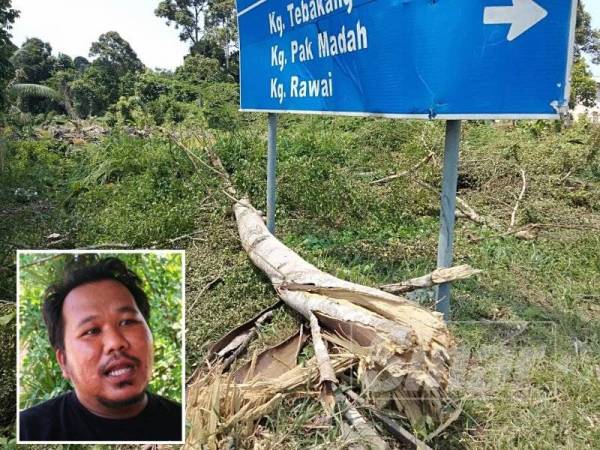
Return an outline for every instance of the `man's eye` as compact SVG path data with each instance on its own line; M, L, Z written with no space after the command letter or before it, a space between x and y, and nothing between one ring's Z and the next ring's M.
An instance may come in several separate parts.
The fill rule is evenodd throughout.
M95 335L100 333L100 328L96 327L90 329L85 332L84 331L84 336L86 336Z
M121 326L134 324L138 322L137 320L131 319L125 319L120 322L120 324Z

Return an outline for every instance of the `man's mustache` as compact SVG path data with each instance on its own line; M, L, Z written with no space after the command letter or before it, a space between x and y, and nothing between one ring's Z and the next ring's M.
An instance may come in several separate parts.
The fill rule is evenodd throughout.
M138 358L125 352L118 352L108 361L101 366L100 371L102 374L106 373L109 367L116 362L124 359L128 360L136 367L141 364L141 360Z

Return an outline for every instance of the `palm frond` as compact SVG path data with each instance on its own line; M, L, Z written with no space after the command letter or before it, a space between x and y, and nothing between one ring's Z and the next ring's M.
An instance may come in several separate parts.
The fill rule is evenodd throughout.
M8 87L9 93L20 97L23 96L34 96L46 98L53 100L60 103L64 101L63 95L59 92L49 87L43 85L33 84L16 83L11 85Z

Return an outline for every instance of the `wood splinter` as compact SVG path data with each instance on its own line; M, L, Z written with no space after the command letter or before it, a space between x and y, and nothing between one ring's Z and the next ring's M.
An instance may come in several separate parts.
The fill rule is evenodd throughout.
M335 399L342 409L343 417L352 428L345 433L345 439L356 440L356 444L352 448L357 448L375 450L389 450L388 444L384 441L376 430L365 418L356 407L352 405L344 395L338 392Z
M439 268L428 274L423 276L407 280L400 283L382 285L380 288L384 291L396 294L400 294L420 289L432 288L434 285L466 279L477 274L481 273L481 270L475 269L468 265L462 265L448 268Z
M395 421L377 409L371 409L371 411L376 418L381 422L387 431L398 439L402 441L415 446L417 450L433 450L432 448L401 426ZM343 386L344 392L352 401L360 406L366 406L366 402L356 393L346 386Z

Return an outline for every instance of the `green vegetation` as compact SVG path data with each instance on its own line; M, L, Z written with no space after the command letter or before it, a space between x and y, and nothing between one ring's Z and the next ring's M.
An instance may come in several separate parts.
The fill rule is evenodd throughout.
M0 377L2 385L0 389L0 411L2 411L0 426L0 434L5 435L11 430L14 420L14 415L6 414L10 411L14 411L14 407L16 402L15 377L16 368L14 363L16 359L16 336L15 332L16 314L16 309L13 303L0 302L0 341L3 345L3 350L0 356Z
M68 263L73 260L74 255L40 254L21 254L19 313L20 339L19 345L21 370L20 376L19 408L24 409L61 394L71 389L69 384L62 376L54 355L54 351L50 346L45 328L40 326L43 322L41 313L43 292L51 284L56 281ZM181 255L176 252L164 255L150 254L94 254L84 255L89 259L116 256L124 261L128 267L140 276L151 306L150 325L153 334L155 362L153 378L148 390L181 402L181 352L182 340L181 319L182 315L181 268Z
M19 16L19 11L11 8L11 0L0 0L0 119L7 105L6 100L5 89L8 83L14 76L14 68L10 62L10 58L16 48L11 41L11 36L10 32L12 25Z
M467 263L485 271L476 279L458 283L454 286L453 315L455 321L477 321L477 325L457 323L454 327L461 350L456 361L477 341L482 355L475 353L472 371L490 370L483 384L484 392L467 390L460 376L452 390L456 402L465 401L463 417L434 442L437 448L595 448L599 438L595 424L599 392L594 368L600 363L599 330L600 246L598 126L583 121L567 129L552 123L528 122L516 124L469 123L464 128L458 194L479 212L505 230L521 186L520 169L524 170L529 184L517 215L517 229L534 223L545 224L535 239L528 241L512 236L496 237L497 231L460 219L457 225L455 264ZM280 126L277 236L311 262L333 274L363 284L377 285L419 276L435 268L438 232L439 197L414 182L413 177L439 187L441 169L432 163L419 171L378 187L369 182L413 166L432 149L440 162L443 128L441 123L283 116ZM204 342L213 340L276 300L273 292L240 249L233 220L223 218L230 201L223 197L218 212L200 213L212 239L188 249L188 287L191 300L212 280L221 279L188 313L188 368L198 362ZM220 135L216 147L239 192L248 192L257 208L264 209L265 175L265 130L243 129L234 134ZM274 441L285 442L288 449L335 441L339 435L336 430L308 433L303 427L315 418L315 403L290 402L264 424ZM267 329L257 347L277 341L293 328L293 322L283 311ZM494 327L503 322L532 322L517 340L499 339ZM505 375L509 366L527 358L543 344L543 355L530 366ZM484 366L484 350L496 355ZM530 424L535 423L539 433L532 434ZM573 342L582 343L576 352Z
M458 325L456 332L463 347L480 341L499 353L525 351L532 334L547 343L557 343L534 368L495 387L493 399L470 397L468 390L454 389L455 400L466 398L464 417L435 440L438 448L520 447L527 440L533 448L593 448L598 439L595 425L598 394L595 369L599 362L598 291L600 287L600 203L600 128L582 120L570 128L543 122L465 124L458 193L480 213L506 229L521 184L520 169L525 171L529 186L517 214L517 228L534 223L545 224L534 241L522 241L513 236L495 237L496 231L460 219L457 226L455 261L485 270L479 278L455 284L453 307L455 320L511 321L518 320L550 322L555 325L529 332L512 348L479 330L469 334ZM116 129L95 142L69 143L67 138L54 139L38 129L9 142L2 196L5 214L3 253L7 271L1 297L11 300L13 293L10 268L14 248L54 246L59 247L125 244L138 247L174 247L187 249L187 368L188 376L204 354L207 341L213 340L276 300L274 292L241 251L228 199L193 133L178 127L142 137L131 136L127 128ZM437 122L401 122L389 120L283 116L280 124L279 165L278 236L310 261L335 275L374 286L423 274L434 268L438 231L439 197L411 181L412 177L439 187L441 169L432 162L413 174L379 186L369 182L412 166L432 150L440 161L444 125ZM214 129L215 147L240 192L248 193L257 207L264 209L266 132L264 116L235 117L229 130ZM288 448L336 441L338 430L306 432L304 426L319 410L317 402L289 402L262 424L276 441L283 440ZM294 321L281 310L254 348L277 341L294 327ZM543 432L532 437L524 423L535 421ZM192 150L191 156L164 135L170 133ZM582 342L580 353L575 352L572 342ZM59 242L46 237L57 232Z

